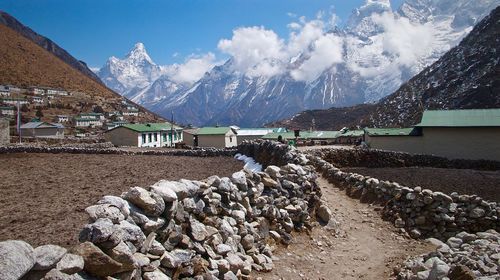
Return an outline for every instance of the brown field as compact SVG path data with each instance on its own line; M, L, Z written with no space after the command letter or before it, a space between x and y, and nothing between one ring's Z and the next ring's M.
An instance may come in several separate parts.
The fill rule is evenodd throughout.
M500 202L500 171L482 171L466 169L451 169L420 167L396 168L342 168L343 171L358 173L367 176L371 176L383 180L394 181L406 186L414 187L419 186L448 194L455 192L461 194L478 195L485 199Z
M0 178L2 178L0 188L0 241L10 239L22 239L34 246L46 244L57 244L68 248L77 243L78 233L87 221L87 216L84 209L98 201L103 195L119 195L130 187L137 186L147 187L161 179L177 180L182 178L200 180L215 174L221 176L228 176L242 168L242 163L229 157L213 157L209 158L189 157L107 155L63 154L1 154L0 159Z

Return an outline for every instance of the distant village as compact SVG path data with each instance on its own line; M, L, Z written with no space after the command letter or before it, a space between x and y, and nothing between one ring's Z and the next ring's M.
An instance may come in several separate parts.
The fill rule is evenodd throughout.
M84 139L108 141L118 147L158 148L162 147L193 148L199 147L228 148L234 147L244 141L261 139L278 141L296 146L345 145L356 145L368 148L407 152L417 154L433 154L451 158L500 160L498 132L500 128L500 109L455 110L425 111L420 123L408 128L372 128L354 129L344 128L338 131L318 131L311 129L306 131L290 128L277 127L273 128L242 128L234 125L196 128L190 127L185 128L170 122L160 122L142 121L140 108L125 99L92 103L83 93L71 92L60 89L36 87L22 88L11 86L0 86L0 143L11 143L11 136L31 141L38 139L54 139L67 140ZM468 149L463 149L465 143L478 143L473 147L467 145ZM65 115L58 112L70 112Z

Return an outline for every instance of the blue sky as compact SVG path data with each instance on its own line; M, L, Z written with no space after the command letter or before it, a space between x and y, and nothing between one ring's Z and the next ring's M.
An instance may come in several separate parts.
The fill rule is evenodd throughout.
M92 67L101 67L111 55L123 57L136 42L143 42L153 60L159 64L169 64L183 61L188 55L212 52L219 58L224 58L217 48L218 42L224 38L231 38L233 29L246 26L263 26L274 31L281 37L286 38L289 31L286 25L295 20L290 14L314 19L319 11L333 12L344 22L353 9L362 5L365 0L184 0L31 0L0 0L0 9L6 11L37 32L53 40L77 58L82 60ZM403 0L390 0L395 10Z

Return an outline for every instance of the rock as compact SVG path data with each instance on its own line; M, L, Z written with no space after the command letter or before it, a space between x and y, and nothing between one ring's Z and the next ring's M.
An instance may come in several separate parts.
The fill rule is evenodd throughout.
M123 194L122 193L122 197L128 201L136 205L143 210L146 214L157 217L161 215L165 209L165 203L160 195L153 192L149 192L141 187L133 187L127 192Z
M199 242L203 241L207 238L208 234L208 233L204 224L201 223L194 218L191 217L190 219L190 223L191 235L194 240Z
M449 272L448 277L451 280L472 280L476 279L475 275L474 274L467 266L461 265L457 265Z
M141 228L125 220L123 221L122 221L117 225L115 227L119 228L120 231L122 236L122 240L125 241L129 241L133 243L137 248L141 248L144 241L145 241L146 237Z
M235 253L229 252L226 257L225 259L227 260L230 266L230 270L234 272L236 272L244 267L244 263L242 259L236 254Z
M33 270L49 270L55 267L57 263L58 263L67 252L65 248L55 245L45 245L37 247L34 251L34 253L36 260Z
M145 272L142 279L147 280L170 280L172 279L159 270L154 270L156 271L149 272Z
M239 186L247 186L245 173L243 171L240 171L233 173L230 178L233 183Z
M111 249L107 250L105 250L105 253L113 259L121 264L130 268L134 267L135 261L134 256L133 258L133 253L129 247L123 241L118 244L118 245Z
M183 264L188 263L190 262L193 255L191 251L180 249L176 249L170 252L167 252L162 256L160 260L162 265L168 268L176 268L182 265Z
M73 252L78 255L82 256L84 260L84 269L90 273L97 276L103 277L112 275L124 271L121 264L113 259L96 246L90 242L85 242L80 244L73 248Z
M154 239L148 251L148 253L153 254L151 255L162 256L165 252L166 250L163 245L159 242L155 240Z
M484 216L485 214L485 210L479 207L477 207L472 210L471 211L469 215L469 217L474 218L480 218Z
M438 258L436 258L429 273L428 280L439 280L447 276L450 269L449 265L444 262Z
M76 278L71 276L56 269L53 269L46 273L42 279L43 280L71 280L75 279L76 280Z
M399 218L394 221L396 222L394 222L396 227L399 228L403 228L405 226L405 222L400 218Z
M122 212L119 208L113 205L109 204L98 204L96 205L90 206L85 209L91 220L93 222L101 218L106 218L110 219L113 223L118 223L123 220L125 219L125 217Z
M322 222L326 224L330 221L331 217L331 210L325 205L323 204L317 209L316 214L318 219Z
M141 267L148 266L150 263L150 259L145 255L141 253L135 253L133 254L134 262L138 265L136 266Z
M129 203L125 200L120 197L114 196L104 196L102 199L97 202L97 204L107 204L112 205L120 209L120 210L125 217L126 219L130 214Z
M106 218L100 218L93 223L85 225L81 232L80 231L79 240L81 242L89 241L91 242L105 248L112 248L117 245L120 241L120 235L116 230L111 220Z
M245 221L245 217L246 215L244 211L238 210L234 210L231 212L231 216L239 223L243 223Z
M278 182L269 177L262 177L262 183L263 183L265 187L274 188L278 186Z
M251 234L247 234L242 238L241 243L243 247L245 250L249 250L254 247L254 238Z
M178 198L176 191L175 192L176 187L170 187L174 185L175 185L168 181L162 180L158 182L151 186L151 191L156 193L162 197L165 202L172 202L177 200Z
M452 248L460 248L460 245L464 242L460 239L455 237L451 237L447 240L447 244Z
M280 170L282 170L278 167L273 165L269 165L265 170L265 172L271 176L271 178L275 179L279 179L277 178L281 177Z
M232 251L232 247L226 244L218 244L215 249L217 253L224 256L228 253Z
M84 266L84 260L81 256L69 253L66 253L62 258L56 265L56 269L64 273L71 274L73 274L83 270Z
M223 279L226 280L238 280L238 278L235 273L231 272L233 271L229 271L225 273L224 272Z
M36 261L33 248L27 243L23 241L13 240L9 240L0 242L0 279L5 280L16 280L20 278L28 272L34 265Z

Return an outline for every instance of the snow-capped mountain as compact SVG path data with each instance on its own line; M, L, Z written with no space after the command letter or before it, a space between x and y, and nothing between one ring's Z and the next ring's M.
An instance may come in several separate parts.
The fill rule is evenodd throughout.
M280 55L292 48L292 41L285 49L276 53L275 57L266 57L242 70L242 62L233 57L222 65L215 67L194 84L177 84L167 75L162 75L162 67L155 65L147 55L137 55L143 59L132 59L130 53L123 61L112 57L98 74L107 85L158 113L168 117L173 110L181 122L197 125L236 124L243 126L258 126L276 120L290 117L303 110L347 106L363 103L373 103L397 90L402 84L437 60L470 32L475 24L500 4L500 0L406 0L397 11L393 11L389 0L367 0L363 6L355 10L344 26L325 33L311 41L307 47L297 52L290 52L290 56ZM225 41L222 47L229 48Z

